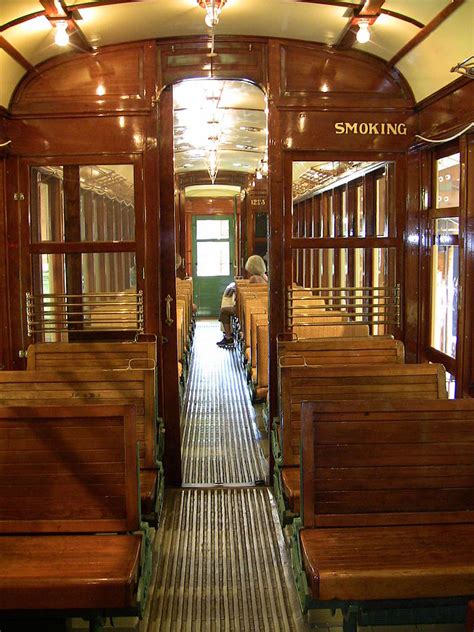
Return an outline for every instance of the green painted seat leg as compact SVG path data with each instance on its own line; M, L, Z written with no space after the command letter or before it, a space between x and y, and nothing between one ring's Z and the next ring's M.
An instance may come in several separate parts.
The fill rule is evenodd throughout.
M349 606L342 608L343 620L343 632L357 632L357 623L358 607L350 605Z
M106 619L101 616L95 616L89 620L89 632L102 632L105 624L105 620Z

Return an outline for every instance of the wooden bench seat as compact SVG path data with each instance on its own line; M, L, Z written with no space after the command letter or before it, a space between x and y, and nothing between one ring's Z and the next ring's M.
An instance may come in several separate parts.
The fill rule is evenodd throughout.
M399 398L392 400L305 402L302 406L302 428L305 438L302 448L302 514L294 529L292 560L303 606L345 607L350 603L350 615L344 625L345 632L357 629L358 612L381 609L389 612L393 601L402 600L398 606L406 617L412 617L413 602L442 606L444 599L457 599L463 604L458 619L464 621L467 603L474 594L474 464L474 400L411 400Z
M47 610L51 609L72 611L77 610L128 609L132 607L136 599L135 593L139 574L142 540L142 534L114 535L53 535L0 536L0 558L2 562L2 571L0 575L0 610Z
M293 470L299 467L301 438L300 415L300 405L304 400L318 401L331 399L349 400L409 397L417 397L425 399L447 399L445 372L443 365L427 364L394 364L348 365L306 366L284 366L279 368L279 374L282 406L280 427L276 423L272 435L272 446L276 463L274 475L274 486L281 522L285 524L292 521L300 503L299 479Z
M67 617L79 610L93 622L93 630L99 630L99 618L107 614L142 614L151 574L151 547L146 528L141 524L138 503L138 489L135 410L133 406L97 406L85 405L63 406L30 406L0 407L0 614L37 611Z
M427 525L351 528L349 534L347 528L305 529L300 532L302 558L312 597L323 601L340 600L363 600L410 599L425 597L444 597L474 593L474 548L466 544L474 542L474 524Z
M139 445L140 471L150 471L146 474L141 476L143 515L150 523L157 524L164 494L163 464L158 460L157 434L154 393L155 389L155 379L154 370L139 369L127 370L62 370L0 371L0 405L16 406L21 405L66 405L100 404L115 405L130 404L136 407L136 432ZM149 514L150 497L153 493L154 510Z

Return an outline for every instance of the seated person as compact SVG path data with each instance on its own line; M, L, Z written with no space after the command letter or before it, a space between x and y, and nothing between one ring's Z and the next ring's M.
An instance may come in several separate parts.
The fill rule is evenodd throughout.
M221 308L219 318L224 335L222 340L216 343L218 347L226 348L232 348L234 341L233 337L231 319L235 312L236 287L233 281L225 289L221 303ZM268 279L266 273L266 268L264 260L258 255L251 255L248 259L245 265L245 269L250 276L249 283L267 283Z

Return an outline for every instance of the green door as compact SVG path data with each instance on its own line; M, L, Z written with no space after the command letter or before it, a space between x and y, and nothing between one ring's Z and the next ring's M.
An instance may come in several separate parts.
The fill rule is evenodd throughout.
M193 221L193 275L194 301L198 307L198 316L207 316L218 317L222 296L225 287L233 280L234 272L234 216L194 216Z

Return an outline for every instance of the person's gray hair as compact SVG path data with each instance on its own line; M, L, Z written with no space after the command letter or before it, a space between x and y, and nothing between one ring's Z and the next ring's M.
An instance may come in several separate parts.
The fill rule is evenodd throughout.
M245 265L245 269L249 274L254 275L262 275L266 273L266 268L264 260L258 255L251 255L247 260Z

